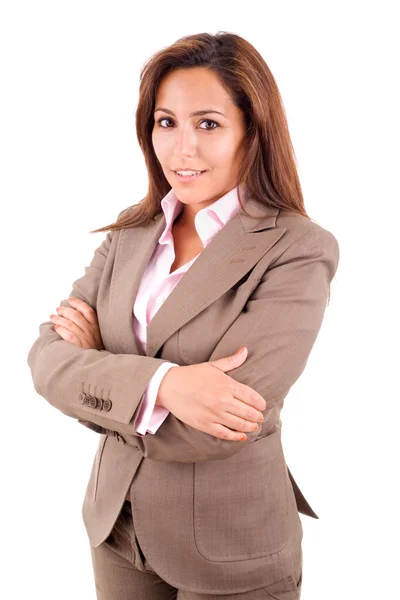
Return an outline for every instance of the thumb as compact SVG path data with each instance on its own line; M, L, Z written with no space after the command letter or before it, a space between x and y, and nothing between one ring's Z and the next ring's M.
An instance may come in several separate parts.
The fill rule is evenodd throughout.
M218 368L224 372L231 370L239 366L246 360L247 356L247 347L241 347L235 354L215 360L208 362L212 365Z

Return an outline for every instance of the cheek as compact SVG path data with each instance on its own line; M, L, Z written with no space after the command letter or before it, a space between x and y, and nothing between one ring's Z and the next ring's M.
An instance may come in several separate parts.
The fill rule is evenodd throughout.
M167 136L158 135L157 133L153 133L152 138L152 142L155 153L158 159L161 163L165 162L165 158L169 158L170 154L170 148L171 144Z
M210 158L210 162L214 167L229 168L232 162L235 158L234 146L230 139L220 139L218 140L213 140L213 144L208 144L204 151Z

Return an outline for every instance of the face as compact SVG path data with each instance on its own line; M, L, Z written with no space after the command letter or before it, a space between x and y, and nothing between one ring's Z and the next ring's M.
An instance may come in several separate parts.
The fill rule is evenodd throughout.
M157 91L155 105L152 139L154 150L163 170L165 176L180 201L185 204L184 212L193 216L196 212L218 199L237 185L238 172L242 157L240 146L245 134L244 115L234 104L215 73L203 67L194 67L189 69L178 69L165 76ZM181 181L175 172L183 168L203 172L200 176ZM203 110L204 114L191 114Z

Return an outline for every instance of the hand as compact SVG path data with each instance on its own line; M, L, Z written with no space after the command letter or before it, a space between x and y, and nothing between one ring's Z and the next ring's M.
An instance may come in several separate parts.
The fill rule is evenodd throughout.
M166 373L161 382L156 400L156 404L163 406L171 412L179 419L190 426L219 438L236 441L248 439L244 432L254 431L258 428L257 423L263 421L263 411L267 409L267 405L263 397L250 387L237 381L224 373L238 367L247 359L247 347L244 352L212 361L192 365L173 367Z
M95 310L81 299L73 298L69 298L68 301L73 308L67 307L58 307L57 310L58 315L51 314L50 318L53 323L56 323L55 327L57 332L63 339L72 343L82 348L89 349L105 350L102 340L96 312Z

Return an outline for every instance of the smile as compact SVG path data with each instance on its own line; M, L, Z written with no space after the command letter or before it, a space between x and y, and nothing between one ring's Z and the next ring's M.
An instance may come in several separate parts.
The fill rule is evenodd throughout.
M190 175L180 175L176 172L174 172L176 177L177 177L178 181L186 183L188 182L192 182L200 178L206 171L200 171L202 172Z

